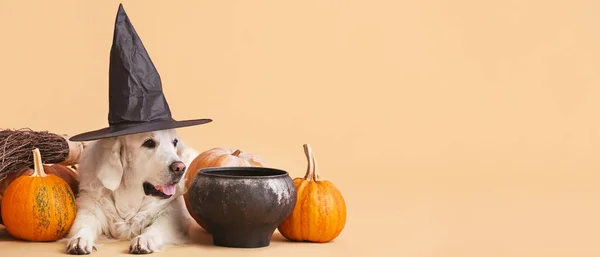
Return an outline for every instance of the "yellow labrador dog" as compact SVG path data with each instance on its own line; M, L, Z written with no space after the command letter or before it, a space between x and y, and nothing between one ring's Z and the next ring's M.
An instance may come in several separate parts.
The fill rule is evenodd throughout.
M80 161L80 192L77 199L77 214L67 239L68 243L66 249L68 253L80 255L91 253L99 239L104 238L116 240L130 240L130 253L143 254L155 252L168 245L186 242L188 227L193 220L186 210L182 195L184 191L184 175L187 167L198 154L194 149L186 147L183 141L178 136L174 129L166 130L101 139L93 142L85 149Z

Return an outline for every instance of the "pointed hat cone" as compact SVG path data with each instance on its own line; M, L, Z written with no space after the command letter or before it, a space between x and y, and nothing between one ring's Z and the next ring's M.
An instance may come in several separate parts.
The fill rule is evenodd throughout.
M120 3L115 22L113 40L110 54L109 77L109 100L108 127L76 135L70 138L71 141L84 141L124 135L198 125L211 122L211 119L201 119L177 121L172 118L170 109L163 92L161 79L159 74L143 44L122 5Z

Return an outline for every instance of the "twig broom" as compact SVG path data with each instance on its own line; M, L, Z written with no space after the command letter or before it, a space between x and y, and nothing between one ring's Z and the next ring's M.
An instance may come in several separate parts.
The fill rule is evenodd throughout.
M32 150L37 147L40 151L45 164L61 164L66 166L78 164L80 156L86 143L69 141L67 135L53 133L46 131L34 131L28 128L13 130L8 129L4 130L0 130L0 181L6 178L11 172L16 172L22 168L33 166L33 159Z

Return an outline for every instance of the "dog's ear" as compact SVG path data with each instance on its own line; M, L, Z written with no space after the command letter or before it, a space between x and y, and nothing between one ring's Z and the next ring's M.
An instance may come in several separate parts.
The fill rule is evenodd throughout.
M117 189L121 183L122 178L123 174L123 166L121 160L122 144L118 138L111 138L107 139L103 139L100 151L99 150L100 157L97 164L98 168L97 177L103 186L113 191Z

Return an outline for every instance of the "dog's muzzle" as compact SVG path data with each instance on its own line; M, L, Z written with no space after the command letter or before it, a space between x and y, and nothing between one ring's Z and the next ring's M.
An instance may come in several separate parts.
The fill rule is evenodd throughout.
M161 185L156 186L148 182L143 182L143 188L146 195L150 195L166 199L170 197L176 193L177 189L177 183L180 181L184 174L186 169L186 165L180 161L175 161L169 166L169 170L171 174L172 179L171 183L167 184Z

